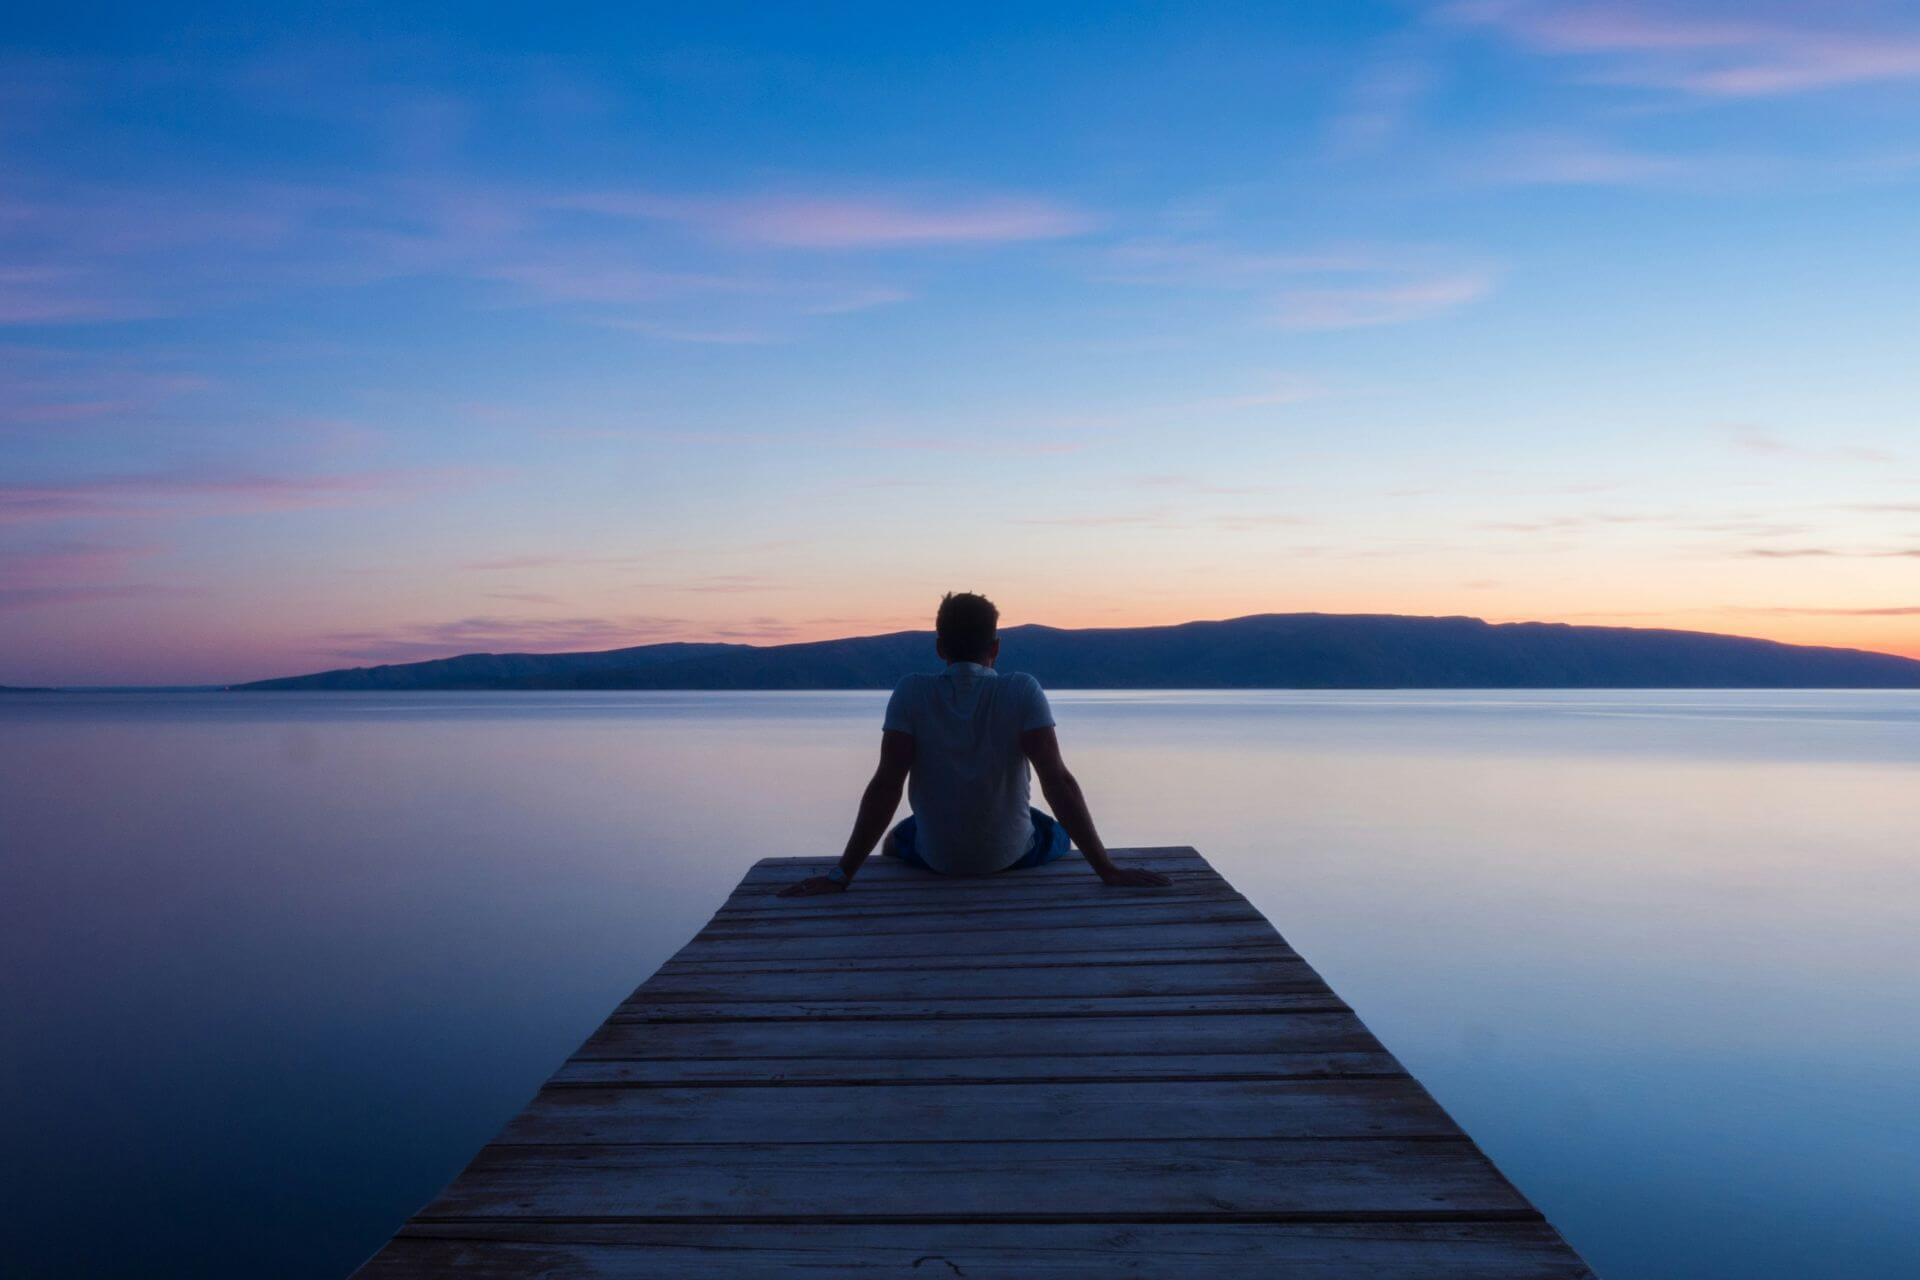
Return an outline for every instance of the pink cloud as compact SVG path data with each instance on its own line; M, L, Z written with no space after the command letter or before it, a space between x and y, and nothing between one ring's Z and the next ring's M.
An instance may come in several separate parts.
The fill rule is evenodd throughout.
M1801 547L1797 548L1754 548L1735 553L1745 558L1772 559L1839 558L1896 559L1920 559L1920 549L1908 548L1885 550L1859 550L1825 547Z
M1090 447L1089 442L1081 440L1001 438L896 437L869 435L852 437L839 442L844 447L892 451L977 454L987 452L1016 456L1047 456L1077 453Z
M782 584L762 576L751 574L716 574L703 577L678 581L637 584L651 589L698 594L754 594L785 589Z
M1643 153L1576 138L1534 136L1509 140L1496 154L1474 166L1474 176L1496 183L1547 186L1619 186L1661 184L1688 185L1702 179L1702 162L1697 158L1686 159ZM1717 161L1714 168L1726 168Z
M704 345L733 346L750 346L771 345L782 340L774 335L753 329L699 329L639 320L612 320L605 323L613 328L667 341Z
M0 552L0 581L16 586L65 581L78 577L94 577L118 575L137 560L158 553L159 547L147 545L118 545L71 541L38 545L34 547Z
M1284 252L1245 250L1216 242L1148 241L1124 246L1110 256L1111 268L1102 278L1113 282L1183 288L1210 288L1271 294L1278 289L1267 318L1281 327L1296 330L1342 329L1403 322L1427 317L1479 299L1492 290L1491 273L1468 265L1448 267L1428 254L1389 247L1345 246L1318 252ZM1230 398L1204 407L1221 408L1284 403L1324 394L1318 386L1294 381L1262 396Z
M139 318L155 314L155 308L139 299L128 297L119 288L94 280L91 273L74 268L47 267L43 268L0 268L0 325L35 325Z
M1897 617L1920 616L1920 605L1857 608L1804 606L1727 606L1721 611L1732 613L1782 615L1849 617Z
M1177 512L1169 507L1135 512L1095 513L1022 519L1015 522L1021 525L1073 528L1143 528L1167 531L1178 530L1218 529L1228 532L1250 532L1265 529L1303 525L1305 521L1291 514L1262 512L1238 514L1205 514L1191 510Z
M1468 272L1410 280L1403 283L1302 288L1280 294L1269 317L1280 328L1297 331L1335 330L1396 324L1428 318L1484 298L1492 289L1492 280L1484 274Z
M1201 495L1218 496L1232 496L1274 493L1274 485L1240 485L1201 480L1190 476L1175 474L1141 476L1137 483L1146 488L1178 491Z
M1404 129L1418 101L1430 91L1436 78L1433 68L1420 58L1404 56L1379 59L1363 70L1350 90L1346 107L1333 122L1332 135L1337 149L1350 154L1364 153L1383 146Z
M13 610L49 604L69 604L172 593L175 589L125 579L134 564L159 552L160 548L146 545L130 546L71 541L35 545L29 548L0 551L0 610Z
M574 248L567 251L481 264L475 271L485 278L514 284L543 300L617 305L658 302L697 294L765 292L767 283L718 273L697 273L657 270L631 265L630 255Z
M1058 203L1038 198L1005 196L935 203L889 196L771 195L732 198L675 197L641 193L606 193L565 198L558 207L615 216L680 222L725 239L766 246L822 250L1003 243L1061 238L1081 234L1095 225L1090 216Z
M1383 252L1363 247L1337 247L1322 251L1291 252L1248 249L1215 241L1143 240L1123 244L1108 254L1108 265L1098 278L1117 283L1227 289L1255 288L1277 276L1366 271L1381 267Z
M475 571L514 571L587 565L629 566L643 563L644 556L577 556L555 555L523 555L470 561L460 565L461 569Z
M278 512L339 506L400 496L448 482L446 475L402 472L373 472L356 474L305 476L242 474L196 476L181 474L129 475L62 484L0 484L0 525L67 520L143 518L186 518Z
M94 352L0 345L0 427L57 427L124 415L150 408L171 397L207 388L209 384L205 378L177 373L159 373L139 368L122 357Z
M1179 413L1225 411L1288 406L1321 398L1329 393L1320 383L1306 378L1288 377L1278 381L1267 390L1209 397L1167 407L1159 412Z
M0 611L9 611L48 605L72 605L177 593L172 589L144 584L122 584L118 585L53 585L34 587L15 587L0 585Z
M561 603L560 598L547 593L519 591L492 591L481 593L487 598L504 600L516 603L528 604L557 605Z
M1759 456L1883 464L1898 461L1897 455L1885 450L1863 446L1809 446L1784 439L1761 428L1748 424L1736 424L1728 428L1732 446L1742 452Z
M788 198L724 210L716 221L731 237L769 244L820 249L1012 242L1058 238L1081 234L1093 225L1088 217L1050 202L1024 199L1001 199L942 207L916 206L889 201L806 198Z
M804 307L805 314L824 316L847 314L895 304L909 300L914 296L907 291L891 288L871 288L854 291Z
M1908 24L1881 29L1806 21L1820 9L1789 8L1787 21L1755 17L1752 7L1738 8L1732 18L1653 10L1639 5L1545 4L1516 0L1470 0L1450 6L1443 12L1454 21L1495 27L1525 46L1552 54L1600 59L1602 68L1591 78L1605 82L1675 90L1710 97L1758 97L1920 77L1920 29Z
M566 433L591 438L621 438L642 437L656 441L717 446L755 446L805 450L838 449L857 451L928 453L980 453L987 450L1011 456L1047 456L1074 453L1090 448L1090 441L1036 434L1028 436L962 437L898 434L892 427L878 426L858 429L801 432L745 431L703 431L636 428L629 431Z

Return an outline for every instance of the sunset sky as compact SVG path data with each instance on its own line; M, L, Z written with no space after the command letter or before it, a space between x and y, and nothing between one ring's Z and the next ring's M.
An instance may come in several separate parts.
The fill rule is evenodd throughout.
M942 590L984 590L1011 622L1119 626L1292 610L1418 613L1692 628L1920 654L1920 18L1913 4L1330 3L960 6L398 6L40 6L11 14L0 44L0 684L207 683L479 650L604 648L672 639L796 640L927 625Z

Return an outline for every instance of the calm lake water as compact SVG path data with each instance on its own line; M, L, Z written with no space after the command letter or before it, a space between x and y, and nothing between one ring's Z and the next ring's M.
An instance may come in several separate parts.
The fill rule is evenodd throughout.
M692 934L756 856L838 853L876 749L883 694L587 694L449 695L34 694L0 699L0 1266L11 1276L342 1276L444 1183L630 989ZM1062 740L1112 844L1195 844L1261 908L1608 1279L1915 1276L1920 1264L1920 694L1811 692L1167 693L1056 694Z

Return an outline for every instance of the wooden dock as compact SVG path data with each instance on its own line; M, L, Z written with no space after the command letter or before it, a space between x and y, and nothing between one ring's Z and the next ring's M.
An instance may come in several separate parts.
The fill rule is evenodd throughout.
M1365 1277L1369 1280L1572 1280L1592 1272L1255 909L1191 848L1116 850L1116 859L1171 874L1169 890L1106 889L1078 858L996 878L952 881L874 858L849 893L781 900L770 893L832 859L769 859L756 864L706 928L623 1003L490 1145L357 1274L365 1280L431 1277L971 1277Z

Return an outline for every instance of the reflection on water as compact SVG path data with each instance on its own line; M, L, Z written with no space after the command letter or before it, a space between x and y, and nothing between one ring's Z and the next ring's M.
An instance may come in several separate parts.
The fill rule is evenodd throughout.
M339 1276L450 1176L628 990L694 931L755 856L837 852L876 749L883 694L31 695L0 699L0 1141L8 1274ZM1908 693L1170 693L1056 695L1066 749L1113 843L1197 845L1262 908L1608 1278L1916 1274L1920 1262L1920 695Z

